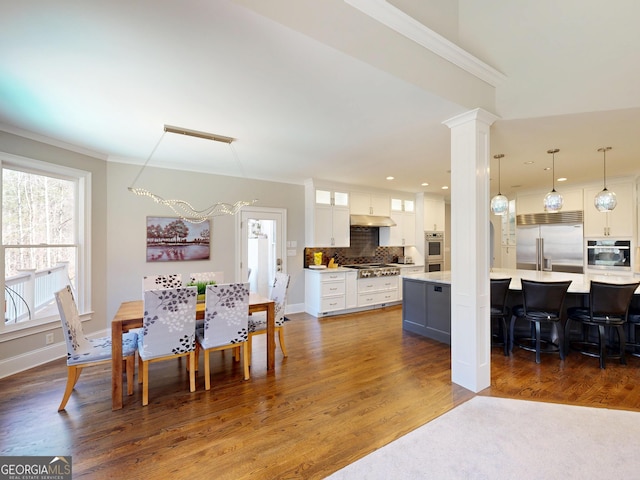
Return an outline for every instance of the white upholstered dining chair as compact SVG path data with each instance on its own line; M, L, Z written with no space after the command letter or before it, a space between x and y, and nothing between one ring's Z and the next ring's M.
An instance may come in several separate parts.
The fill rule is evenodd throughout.
M248 333L249 283L224 284L208 285L206 289L204 325L196 331L197 351L204 351L205 387L206 391L210 389L210 362L209 353L213 351L233 349L236 361L238 348L242 349L242 363L244 379L249 380L248 354L247 343Z
M103 337L95 339L88 339L84 334L81 322L71 288L68 284L66 287L55 293L55 297L59 312L67 349L67 381L63 398L57 410L63 411L84 367L111 363L111 337ZM133 332L123 333L122 346L123 357L127 379L127 393L132 396L135 368L135 354L137 346L137 334Z
M276 272L273 285L271 286L269 298L274 301L275 319L275 331L278 335L279 343L284 357L288 357L284 341L284 329L286 300L290 276L281 272ZM256 312L249 317L248 327L249 331L248 347L249 351L249 365L252 353L252 336L260 334L265 334L267 325L266 312Z
M214 272L213 270L209 272L203 272L191 273L189 283L195 283L204 282L208 283L213 282L220 284L224 283L224 273L221 271Z
M150 290L144 291L144 310L142 331L138 336L138 348L140 365L139 370L143 386L142 405L148 405L149 372L148 367L150 363L186 356L190 359L188 369L190 384L190 392L195 391L195 328L197 293L197 287L180 287L170 289Z
M182 278L181 274L167 274L165 275L151 275L143 277L143 291L150 290L172 288L182 287Z

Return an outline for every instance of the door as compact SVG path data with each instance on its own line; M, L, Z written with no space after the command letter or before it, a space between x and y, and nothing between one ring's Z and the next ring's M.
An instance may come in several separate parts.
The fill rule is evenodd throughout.
M268 296L276 271L286 272L286 258L285 251L286 209L254 207L244 207L238 216L239 222L238 229L241 242L239 268L237 278L249 282L251 291L256 292L264 296Z

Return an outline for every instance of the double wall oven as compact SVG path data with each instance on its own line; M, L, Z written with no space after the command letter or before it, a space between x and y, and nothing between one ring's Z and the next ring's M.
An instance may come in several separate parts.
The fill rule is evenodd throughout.
M424 231L425 245L425 272L429 272L444 271L444 233L439 231Z

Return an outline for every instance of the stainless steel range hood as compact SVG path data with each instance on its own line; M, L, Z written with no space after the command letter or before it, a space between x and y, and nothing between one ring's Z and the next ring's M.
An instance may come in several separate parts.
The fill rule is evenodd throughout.
M364 215L350 215L350 226L373 227L387 227L396 226L396 223L389 217L384 216Z

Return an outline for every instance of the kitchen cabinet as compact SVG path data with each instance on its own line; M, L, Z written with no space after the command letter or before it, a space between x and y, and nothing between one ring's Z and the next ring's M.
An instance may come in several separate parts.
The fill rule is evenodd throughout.
M519 214L545 213L543 201L547 192L532 194L518 195L516 199L516 208L518 216ZM557 186L557 191L562 194L563 200L563 206L561 211L580 211L584 209L583 202L583 193L582 189L570 190L564 190L561 186Z
M345 268L316 270L312 269L305 269L305 312L314 316L319 317L385 306L390 303L399 302L399 276L376 277L357 279L357 271Z
M365 215L386 216L390 216L390 198L388 195L357 192L351 192L351 202L350 213L356 215Z
M428 197L424 196L424 231L445 231L445 204L443 198Z
M398 300L402 300L403 296L403 291L402 286L403 288L402 276L414 274L419 273L424 273L425 270L424 265L413 265L409 266L400 266L400 275L401 277L399 281L398 290Z
M346 274L348 273L343 271L317 270L305 269L305 312L317 317L323 316L330 312L342 310L346 309L346 299L347 291Z
M312 208L307 210L307 212L311 218L306 218L307 226L306 238L307 245L318 247L350 247L350 227L349 194L346 192L316 189L314 193L314 202Z
M404 296L402 306L403 329L451 345L451 326L450 285L436 282L413 279L405 277L403 281Z
M594 197L602 190L602 186L590 187L584 189L584 237L633 237L634 213L633 183L613 183L607 185L608 190L616 193L617 203L615 209L609 212L599 212L594 205Z
M516 245L502 245L501 249L500 268L511 269L516 269Z
M516 242L516 211L515 200L510 200L508 204L508 209L506 213L501 216L501 245L506 246L515 246Z
M357 283L358 299L357 303L358 307L380 304L384 304L398 301L398 284L399 276L384 276L380 277L372 277L359 279Z
M391 200L391 211L390 216L397 226L393 227L380 227L379 236L380 246L411 246L416 245L416 229L415 202L411 200L392 199Z
M345 309L351 309L357 307L358 294L357 293L357 272L352 270L352 271L345 272Z

